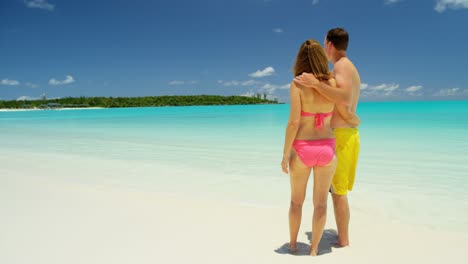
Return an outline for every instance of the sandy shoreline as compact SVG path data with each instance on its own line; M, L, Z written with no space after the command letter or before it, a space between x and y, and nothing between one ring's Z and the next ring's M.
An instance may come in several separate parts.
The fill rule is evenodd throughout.
M0 109L0 112L15 112L32 111L51 110L76 110L101 109L105 109L102 107L82 107L78 108L64 108L46 109L35 108L27 109L6 109L4 108Z
M124 168L133 164L115 164L103 162L59 160L60 166L38 160L34 162L19 159L11 160L4 156L0 160L4 164L0 178L0 205L2 209L0 245L0 263L212 263L330 263L440 263L446 261L453 263L463 263L467 258L468 237L466 233L432 229L392 222L369 213L352 209L351 248L335 248L330 245L336 239L332 212L329 208L325 235L320 247L322 255L314 259L307 256L292 256L285 251L285 246L288 241L287 201L277 207L267 208L198 197L182 193L162 193L145 190L143 186L130 186L85 180L80 174L88 170L70 171L70 166L87 165L89 172L114 174L125 173ZM312 204L308 201L304 204L303 222L299 236L300 248L299 255L307 255L311 225ZM161 167L159 176L168 173L167 168Z

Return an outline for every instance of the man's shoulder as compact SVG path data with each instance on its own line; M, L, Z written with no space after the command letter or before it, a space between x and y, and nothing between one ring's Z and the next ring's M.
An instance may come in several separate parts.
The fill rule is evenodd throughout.
M352 62L352 61L346 58L347 59L342 59L335 64L334 66L334 70L335 72L339 72L341 74L345 73L349 73L350 74L356 70L356 68Z
M334 68L345 68L354 67L354 66L353 62L348 58L346 57L341 59L335 63Z

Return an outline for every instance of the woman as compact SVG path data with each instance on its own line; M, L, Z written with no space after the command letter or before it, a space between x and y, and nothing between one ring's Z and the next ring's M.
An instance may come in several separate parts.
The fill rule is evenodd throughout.
M313 89L299 86L292 82L290 88L290 114L285 137L282 165L282 170L287 174L290 170L291 200L289 212L290 248L295 253L298 233L301 221L303 203L305 198L307 183L312 167L314 174L313 199L314 209L312 225L312 234L310 255L314 256L318 255L318 245L322 236L326 220L327 201L328 193L335 170L337 162L335 155L335 141L330 124L331 115L334 108L334 103L326 99ZM332 86L336 86L336 82L331 76L328 66L328 60L321 45L316 40L308 40L301 45L298 53L294 68L294 75L298 76L305 72L313 74L318 80L326 82ZM340 113L348 119L358 122L357 117L347 110L345 106L337 106Z

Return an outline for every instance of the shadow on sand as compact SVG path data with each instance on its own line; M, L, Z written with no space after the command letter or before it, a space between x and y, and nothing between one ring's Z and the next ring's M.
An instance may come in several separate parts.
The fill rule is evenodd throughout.
M336 230L330 229L325 229L318 247L319 251L319 255L327 254L332 252L332 248L336 248L337 244L338 238ZM299 256L308 256L310 252L310 244L306 244L298 241L297 246L297 252L295 253L291 252L289 248L289 243L286 243L274 251L279 254L287 254ZM307 239L310 241L312 236L312 232L306 232Z

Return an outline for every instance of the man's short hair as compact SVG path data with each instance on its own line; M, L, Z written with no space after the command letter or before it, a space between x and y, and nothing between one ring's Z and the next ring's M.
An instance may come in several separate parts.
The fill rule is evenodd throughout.
M331 42L336 49L338 50L342 50L346 51L348 46L349 38L349 36L347 32L342 28L336 28L329 30L326 37L327 41Z

